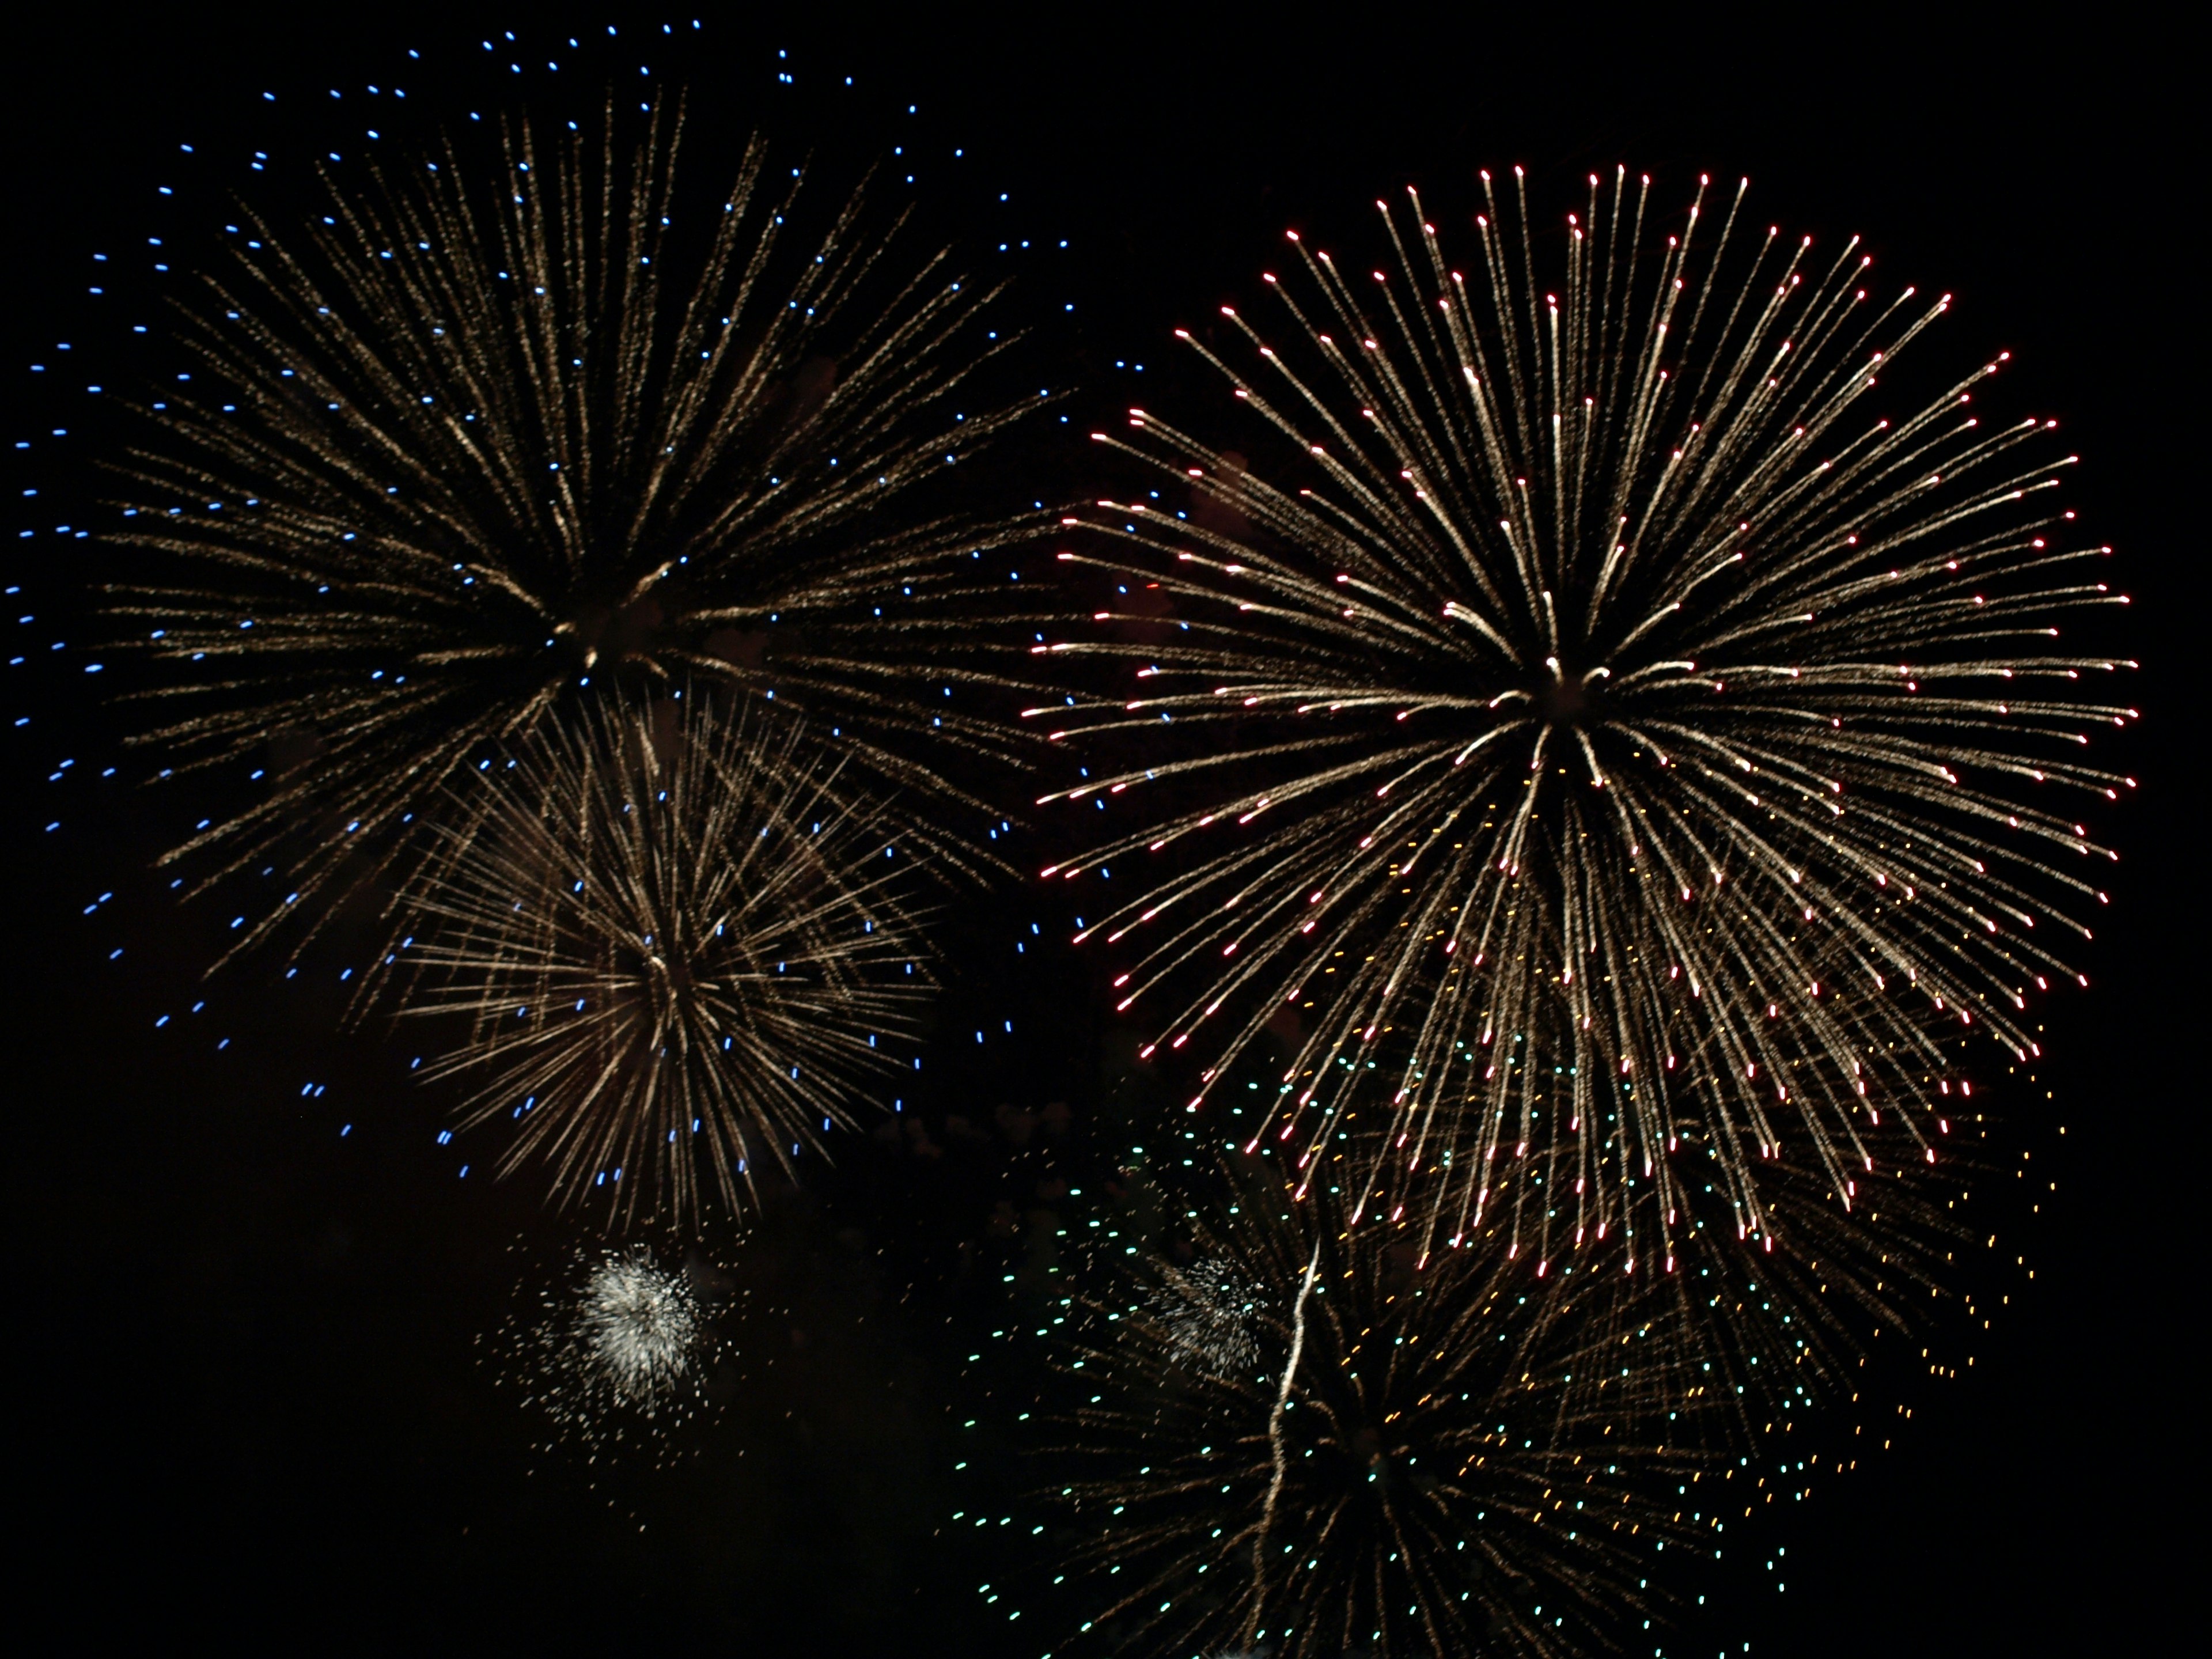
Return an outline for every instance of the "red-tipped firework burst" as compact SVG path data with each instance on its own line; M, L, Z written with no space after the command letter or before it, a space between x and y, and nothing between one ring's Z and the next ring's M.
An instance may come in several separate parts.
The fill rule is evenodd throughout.
M2037 1052L2027 1000L2063 977L2107 853L2078 819L2130 783L2087 765L2081 746L2134 712L2087 688L2130 664L2061 645L2058 621L2120 603L2059 501L2054 422L1978 413L2000 355L1894 416L1883 410L1887 376L1950 303L1910 289L1881 297L1856 238L1832 255L1747 222L1741 192L1662 217L1645 180L1593 179L1553 259L1540 264L1517 173L1506 213L1486 174L1471 274L1455 267L1418 199L1381 211L1389 261L1352 271L1294 235L1297 274L1266 279L1291 326L1281 341L1227 308L1213 343L1182 336L1230 385L1249 459L1138 410L1105 447L1150 468L1160 489L1067 520L1069 579L1110 584L1097 635L1038 647L1042 659L1114 676L1073 707L1030 710L1108 761L1060 796L1143 817L1046 875L1113 874L1085 932L1131 951L1119 1003L1200 1068L1192 1112L1266 1070L1267 1109L1249 1138L1291 1152L1310 1182L1349 1141L1361 1167L1329 1172L1370 1203L1412 1206L1432 1245L1507 1225L1516 1252L1541 1262L1603 1243L1617 1265L1663 1271L1693 1225L1771 1247L1768 1171L1793 1164L1850 1210L1883 1156L1932 1162L1969 1088L1948 1037L1984 1030L2021 1060Z

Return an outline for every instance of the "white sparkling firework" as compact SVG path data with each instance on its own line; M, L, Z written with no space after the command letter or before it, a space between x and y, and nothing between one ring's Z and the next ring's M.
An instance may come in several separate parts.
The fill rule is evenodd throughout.
M650 1415L696 1382L696 1360L703 1324L697 1304L683 1276L660 1271L642 1249L608 1255L592 1272L575 1316L573 1335L585 1365L614 1405L640 1409Z
M1183 1269L1164 1264L1150 1297L1150 1312L1164 1334L1164 1348L1171 1364L1210 1376L1250 1376L1261 1361L1255 1327L1266 1303L1265 1292L1250 1274L1226 1258L1208 1256Z
M557 1435L594 1457L623 1445L654 1451L670 1431L698 1416L705 1403L704 1382L725 1346L689 1267L661 1266L647 1245L579 1251L569 1275L542 1293L538 1320L520 1337L517 1380L528 1392L528 1401L552 1421Z
M1131 949L1119 1000L1203 1069L1191 1111L1258 1073L1263 1031L1285 1041L1253 1143L1286 1143L1306 1175L1425 1215L1432 1242L1500 1228L1539 1262L1602 1242L1617 1263L1668 1267L1695 1227L1772 1244L1768 1170L1796 1159L1848 1211L1897 1134L1911 1163L1932 1162L1968 1088L1944 1032L1987 1031L2019 1061L2038 1054L2027 1000L2075 971L2058 953L2103 896L2092 872L2111 856L2079 819L2132 783L2084 764L2080 747L2135 712L2086 688L2130 663L2057 642L2057 621L2118 603L2057 500L2054 422L1978 413L2002 354L1887 417L1881 387L1949 299L1875 294L1856 238L1832 256L1747 221L1741 196L1665 218L1624 172L1565 218L1563 259L1541 280L1522 197L1502 216L1487 175L1473 276L1455 269L1420 204L1382 211L1391 259L1355 274L1291 234L1304 281L1267 279L1293 327L1281 343L1224 307L1224 351L1182 335L1231 385L1255 462L1132 410L1129 437L1096 436L1192 495L1188 516L1158 491L1068 519L1070 580L1107 583L1095 636L1036 647L1044 660L1091 658L1115 677L1104 694L1029 711L1109 758L1061 799L1106 804L1108 834L1048 878L1113 873L1091 935Z

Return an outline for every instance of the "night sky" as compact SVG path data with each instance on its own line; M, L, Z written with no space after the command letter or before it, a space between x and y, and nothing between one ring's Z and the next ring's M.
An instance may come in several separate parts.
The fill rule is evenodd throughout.
M267 963L198 979L228 918L173 904L149 868L180 811L118 747L131 717L87 689L99 546L49 533L58 511L98 499L99 416L49 442L51 392L23 372L65 338L112 347L116 324L84 295L91 251L142 246L182 142L205 179L260 190L233 158L302 143L314 89L376 78L421 44L459 69L425 78L423 114L510 95L459 48L514 18L465 7L466 25L401 29L376 8L303 8L235 25L73 6L14 27L7 55L9 569L34 659L4 672L9 1158L17 1583L8 1622L41 1652L176 1638L238 1647L641 1650L674 1638L735 1653L1036 1655L1051 1639L980 1607L992 1551L949 1530L959 1426L1007 1383L973 1364L1007 1277L1035 1264L1045 1189L1107 1168L1156 1103L1058 898L1010 884L949 924L951 970L912 1133L846 1139L743 1245L744 1380L677 1468L600 1471L532 1451L532 1425L492 1383L478 1340L511 1313L516 1282L581 1236L525 1183L456 1177L435 1097L409 1085L401 1041L334 1030L337 996L281 988ZM1749 173L1759 213L1827 239L1863 230L1885 270L1958 295L1946 349L2014 353L2014 398L2059 416L2084 460L2069 498L2117 555L2142 723L2097 757L2143 787L2095 828L2123 852L2080 991L2045 1002L2046 1063L1995 1100L2027 1162L1994 1172L2009 1250L1967 1269L1995 1329L1942 1323L1865 1373L1895 1449L1735 1530L1666 1651L1781 1656L2159 1652L2196 1553L2188 1526L2202 1462L2199 1294L2184 1289L2199 1157L2191 968L2200 878L2183 858L2197 515L2184 520L2184 391L2201 359L2201 279L2188 224L2203 193L2184 128L2183 46L2118 9L2087 8L2069 23L1930 25L1923 9L1822 12L1831 26L1778 34L1665 12L1632 27L1497 15L1443 30L1358 6L1312 16L1099 8L991 27L794 8L790 28L714 15L669 77L692 86L702 151L753 126L831 156L962 147L927 222L974 249L1009 223L1071 247L1020 271L1032 363L1072 416L1022 441L1039 489L1082 489L1085 430L1133 396L1176 326L1251 294L1289 223L1351 240L1374 197L1412 182L1459 200L1477 167L1523 163L1555 186L1620 161L1670 182ZM1835 1445L1864 1412L1842 1405L1796 1434ZM278 169L265 187L272 212L303 198Z

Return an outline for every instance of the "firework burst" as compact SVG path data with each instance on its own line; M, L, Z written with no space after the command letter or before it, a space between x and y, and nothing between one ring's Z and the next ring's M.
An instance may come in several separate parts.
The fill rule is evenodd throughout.
M149 556L115 604L165 670L151 696L173 717L145 735L189 769L266 759L268 793L202 829L168 856L205 854L208 881L277 854L289 862L291 899L240 936L250 945L341 876L390 867L414 814L458 769L607 684L715 676L809 709L866 765L942 800L953 793L916 747L917 736L988 745L987 727L942 698L921 713L918 698L969 678L946 656L945 607L973 583L957 567L1009 533L953 515L938 484L1017 414L975 404L975 373L1006 345L979 323L994 293L950 270L945 254L906 253L905 212L878 212L861 192L811 222L798 169L775 170L756 140L726 198L678 188L679 118L655 109L627 137L611 104L596 137L507 125L494 148L447 147L355 192L331 179L322 222L295 233L245 218L235 263L179 325L191 368L148 414L156 433L132 455L123 544Z
M591 1461L625 1447L665 1449L669 1433L706 1408L705 1383L726 1346L691 1267L664 1267L650 1247L641 1244L576 1251L564 1274L537 1293L536 1308L512 1321L495 1345L507 1382L524 1390L527 1403L548 1417L557 1437L581 1449Z
M1243 410L1256 462L1132 410L1129 437L1097 436L1192 497L1099 503L1062 568L1112 580L1099 636L1037 647L1048 659L1096 659L1117 678L1109 693L1035 711L1117 761L1062 796L1152 810L1047 876L1112 872L1114 906L1083 933L1129 943L1120 1006L1154 1010L1155 1048L1194 1046L1200 1112L1231 1078L1267 1071L1272 1103L1248 1139L1302 1146L1309 1179L1346 1129L1359 1129L1362 1198L1419 1206L1431 1237L1472 1237L1510 1209L1514 1247L1540 1261L1602 1242L1628 1265L1673 1266L1694 1212L1771 1249L1773 1173L1791 1162L1849 1211L1886 1152L1930 1162L1969 1088L1944 1034L1985 1030L2021 1060L2037 1053L2027 1000L2060 976L2106 857L2076 817L2129 783L2085 765L2081 745L2134 712L2083 693L2123 663L2063 650L2057 620L2116 603L2057 497L2052 422L1984 420L1977 410L2002 355L1893 419L1878 391L1949 300L1875 295L1858 240L1823 258L1700 187L1686 214L1663 219L1644 181L1595 179L1543 276L1517 172L1506 212L1486 174L1473 276L1455 267L1419 204L1381 210L1389 260L1355 274L1292 234L1300 276L1266 279L1291 327L1280 343L1227 308L1221 333L1253 367L1184 333Z
M1699 1546L1714 1528L1724 1471L1693 1445L1682 1364L1629 1279L1607 1279L1571 1298L1532 1298L1500 1251L1447 1250L1420 1268L1419 1237L1386 1225L1353 1228L1340 1200L1293 1202L1288 1188L1249 1174L1189 1238L1197 1262L1109 1267L1115 1285L1091 1302L1085 1332L1061 1352L1061 1371L1083 1401L1060 1416L1066 1477L1050 1493L1069 1516L1058 1551L1108 1602L1084 1627L1111 1643L1175 1653L1548 1655L1583 1652L1632 1609L1649 1612L1644 1586L1667 1545ZM1218 1344L1197 1356L1171 1306L1200 1268L1250 1289L1242 1317L1249 1361L1227 1364Z
M784 1168L834 1122L852 1123L854 1103L906 1066L928 988L915 916L901 904L905 857L872 799L846 788L842 768L756 703L718 711L709 693L679 693L652 705L618 694L541 730L508 764L470 774L447 791L425 869L384 972L400 981L399 1018L424 1021L452 1043L421 1075L467 1085L463 1129L512 1126L500 1171L541 1164L555 1194L571 1201L602 1188L615 1214L696 1218L704 1193L744 1209L763 1165Z
M1148 1316L1163 1334L1166 1351L1171 1362L1187 1370L1223 1376L1249 1375L1260 1363L1256 1326L1266 1292L1227 1257L1210 1256L1194 1261L1187 1268L1163 1262L1151 1299Z

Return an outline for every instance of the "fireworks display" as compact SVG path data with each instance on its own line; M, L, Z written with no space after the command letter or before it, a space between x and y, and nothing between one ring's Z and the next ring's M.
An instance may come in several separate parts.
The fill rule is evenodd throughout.
M813 192L753 142L726 198L678 186L679 118L655 105L633 136L610 104L596 134L507 123L495 146L453 143L355 191L331 180L321 222L295 231L240 213L235 259L179 328L192 366L148 411L155 428L130 459L122 543L146 555L144 580L120 586L114 605L167 670L152 698L167 720L145 735L188 768L248 763L270 781L255 804L204 826L170 856L205 854L204 880L279 854L289 863L289 899L240 934L241 945L267 935L339 875L388 867L411 817L458 769L617 680L664 686L710 674L808 708L872 768L943 802L957 796L915 744L917 735L984 744L988 728L950 696L943 604L973 584L958 568L1010 532L960 515L937 484L1018 412L974 404L975 371L1006 343L979 322L994 295L907 242L904 211L878 211L864 192L810 219ZM951 846L967 840L941 811L930 833Z
M1053 1553L1098 1604L1082 1626L1113 1651L1282 1655L1575 1653L1649 1602L1648 1583L1668 1545L1708 1547L1728 1470L1697 1448L1692 1402L1646 1281L1606 1279L1579 1296L1535 1299L1500 1255L1446 1251L1419 1268L1418 1235L1386 1226L1347 1229L1347 1206L1327 1199L1293 1202L1288 1190L1255 1173L1191 1231L1192 1268L1159 1259L1105 1268L1116 1288L1097 1293L1060 1359L1075 1403L1055 1418L1065 1480L1048 1493L1066 1516ZM1253 1289L1243 1321L1247 1352L1195 1347L1173 1306L1198 1271Z
M210 1544L144 1600L167 1620L244 1547L270 1561L270 1619L370 1607L394 1632L1060 1659L1550 1659L1860 1647L1871 1628L1947 1641L2041 1603L1973 1585L2064 1582L2076 1517L2135 1456L2097 1425L2163 1375L2153 1258L2187 1259L2141 1179L2169 1139L2134 1056L2173 1035L2170 996L2137 995L2085 1057L2118 1109L2084 1126L2046 1055L2100 961L2166 992L2188 977L2099 933L2141 743L2115 541L2185 423L2168 422L2077 495L2069 441L2015 388L2011 343L2094 420L2125 330L2074 354L2003 295L2022 250L1906 167L1929 126L1916 116L1865 206L1988 313L1990 345L1951 346L1953 297L1891 280L1886 248L1774 226L1737 178L1471 170L1470 144L1583 155L1589 112L1570 82L1493 76L1474 117L1397 64L1371 76L1248 29L1176 70L1199 113L1164 132L1118 82L1085 110L1007 43L930 29L813 48L815 30L702 17L393 37L370 66L225 36L32 109L76 153L94 116L161 150L25 172L26 225L87 245L27 289L15 621L26 910L54 915L18 1017L52 1051L23 1086L32 1219L69 1261L134 1264L129 1320L70 1311L46 1539L93 1563L162 1559L162 1516L206 1513ZM1719 79L1638 68L1605 90L1658 155L1722 137ZM1294 229L1247 295L1218 287L1222 259L1341 178L1397 183L1422 185ZM2042 246L2051 283L2113 296L2109 177ZM1934 1492L1808 1501L1919 1435ZM131 1394L148 1340L175 1352L152 1407ZM2022 1422L2099 1455L2022 1456ZM2112 1307L2102 1342L2042 1295ZM1200 299L1166 363L1140 346Z
M525 1390L526 1402L548 1417L557 1436L592 1458L624 1448L655 1453L665 1450L668 1432L698 1416L705 1403L703 1384L726 1346L689 1267L664 1267L647 1244L576 1251L564 1276L539 1291L536 1309L513 1325L498 1343L513 1385Z
M2027 1000L2063 976L2107 854L2077 817L2128 783L2087 765L2081 745L2134 712L2088 690L2124 664L2058 644L2058 620L2118 603L2057 496L2052 422L1979 415L2002 355L1890 417L1881 391L1948 303L1908 289L1879 298L1856 239L1829 255L1749 221L1741 195L1706 190L1671 215L1624 171L1564 218L1557 258L1540 263L1523 192L1486 185L1470 276L1420 208L1381 210L1389 260L1351 270L1292 234L1298 276L1267 279L1291 328L1281 343L1224 307L1221 349L1182 334L1233 392L1255 460L1131 410L1132 436L1099 440L1149 468L1161 489L1069 519L1071 582L1107 584L1097 636L1037 647L1046 659L1097 660L1111 686L1030 714L1060 739L1091 737L1110 765L1056 798L1105 803L1113 830L1048 877L1112 876L1084 931L1138 953L1115 986L1165 1054L1193 1044L1199 1112L1235 1079L1267 1070L1269 1099L1247 1139L1295 1142L1310 1182L1353 1144L1352 1206L1414 1206L1429 1244L1507 1225L1513 1249L1543 1262L1602 1243L1630 1267L1671 1266L1699 1215L1729 1237L1771 1243L1777 1223L1765 1172L1791 1159L1847 1211L1877 1170L1880 1139L1930 1163L1970 1087L1942 1034L1985 1030L2021 1061L2038 1052Z
M565 1200L598 1194L618 1214L696 1218L703 1195L742 1209L763 1167L785 1170L833 1123L852 1124L857 1103L915 1065L912 1039L930 988L914 915L902 905L905 861L872 799L764 702L716 709L712 692L678 690L657 702L615 695L541 729L508 764L468 774L448 789L424 872L386 971L401 979L400 1016L450 1040L421 1074L466 1085L463 1129L506 1127L502 1172L536 1164Z

